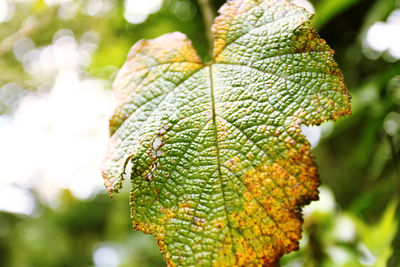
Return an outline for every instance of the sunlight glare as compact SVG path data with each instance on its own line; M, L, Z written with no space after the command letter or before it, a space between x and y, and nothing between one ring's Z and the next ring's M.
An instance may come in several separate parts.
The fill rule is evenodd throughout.
M162 4L162 0L125 0L125 4L124 15L125 19L130 23L134 24L138 24L144 22L150 14L155 13L160 9Z
M107 243L103 243L96 248L93 254L93 260L95 264L96 267L118 267L121 262L121 256L118 249L115 245Z
M19 188L14 186L7 185L0 182L0 210L3 211L20 214L29 215L33 213L35 207L35 203L34 198L28 190Z
M61 189L68 188L77 198L86 198L104 188L100 170L100 165L104 154L108 136L107 121L112 108L110 93L105 90L101 82L93 79L82 79L73 71L63 71L57 75L55 85L49 94L31 94L23 99L15 115L13 120L2 122L0 132L0 161L4 163L0 180L5 183L18 185L26 188L33 187L37 188L47 203L51 203ZM23 168L19 167L23 163Z
M391 57L395 60L400 59L400 8L391 13L386 22L377 22L370 27L366 35L364 42L364 46L377 52L380 54L382 54L387 51ZM368 57L368 50L366 54Z
M15 8L13 3L11 1L5 0L0 0L0 23L9 21L10 20L13 18L15 12Z

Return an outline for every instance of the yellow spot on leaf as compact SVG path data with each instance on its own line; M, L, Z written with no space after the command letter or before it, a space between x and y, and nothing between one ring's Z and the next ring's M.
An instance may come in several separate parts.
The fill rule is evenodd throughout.
M253 264L257 265L274 266L276 259L283 254L298 249L298 242L301 237L301 228L302 220L299 207L313 199L317 198L318 192L317 188L319 184L316 166L313 162L309 150L309 145L303 145L289 151L285 156L243 174L242 178L245 185L242 193L244 202L241 210L231 213L228 220L232 229L233 242L230 242L231 236L227 233L225 237L227 242L222 243L233 244L236 259L233 266L249 266ZM219 260L225 261L227 256ZM230 244L228 250L233 248Z

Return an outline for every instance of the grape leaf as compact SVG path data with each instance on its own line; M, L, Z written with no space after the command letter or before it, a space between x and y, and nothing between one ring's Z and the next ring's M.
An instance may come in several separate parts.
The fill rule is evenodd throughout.
M111 196L121 188L124 175L131 178L131 215L135 229L154 235L168 264L186 266L245 266L253 264L271 266L277 263L282 254L298 249L302 222L301 207L318 197L319 182L316 165L310 152L310 145L301 133L300 125L319 124L326 120L333 120L350 113L350 98L341 73L333 59L333 52L308 24L312 16L305 10L285 0L233 0L223 5L213 27L215 40L212 63L202 63L186 36L176 32L151 40L142 40L133 46L114 83L114 90L118 105L110 121L111 135L103 168L105 184Z

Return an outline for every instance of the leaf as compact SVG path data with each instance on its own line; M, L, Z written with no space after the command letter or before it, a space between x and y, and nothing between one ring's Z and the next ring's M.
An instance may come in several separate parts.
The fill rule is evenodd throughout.
M169 265L187 266L274 265L282 254L298 249L302 223L301 206L317 198L319 181L309 144L301 133L300 124L318 124L329 119L335 120L339 117L350 113L350 97L343 81L343 77L333 59L333 52L307 24L312 17L307 11L284 0L237 0L229 2L222 7L213 27L215 42L212 63L203 64L184 34L178 33L167 34L153 40L139 42L132 47L127 61L120 71L113 86L118 105L110 121L111 136L103 169L105 184L111 196L121 188L123 176L130 176L132 185L131 194L131 215L135 229L154 235Z
M358 255L363 261L365 264L365 257L371 257L374 262L373 267L390 266L388 261L394 250L393 243L399 228L399 223L398 216L396 216L396 212L399 203L398 199L394 198L387 205L380 219L373 225L369 225L355 216L350 215L355 222L361 245L364 246L363 250L364 254ZM369 252L370 255L365 255L365 251Z

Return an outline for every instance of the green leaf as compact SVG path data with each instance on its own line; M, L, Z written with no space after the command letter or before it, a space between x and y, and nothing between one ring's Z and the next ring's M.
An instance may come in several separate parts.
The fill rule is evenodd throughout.
M130 177L132 183L131 196L131 215L135 229L154 235L169 264L187 266L274 265L280 256L298 248L298 241L301 237L301 206L318 198L318 181L317 168L310 153L310 146L300 131L300 124L318 124L329 119L335 120L339 117L350 113L350 97L343 81L343 77L333 59L333 52L307 24L311 17L307 11L284 0L276 1L232 0L222 7L213 27L215 42L212 63L203 64L184 34L178 33L167 34L153 40L139 42L132 47L127 61L120 71L114 84L114 90L118 105L110 121L111 136L103 170L105 185L111 194L121 188L124 175Z
M358 218L352 215L354 221L356 222L357 231L360 236L359 238L363 245L364 243L372 254L374 259L376 260L373 265L375 267L382 267L387 266L388 259L389 259L393 252L392 242L393 242L399 229L398 224L399 226L398 216L396 216L396 211L398 208L399 201L396 199L392 199L388 204L380 219L377 223L373 225L369 225L364 222Z

